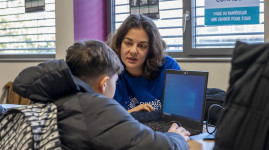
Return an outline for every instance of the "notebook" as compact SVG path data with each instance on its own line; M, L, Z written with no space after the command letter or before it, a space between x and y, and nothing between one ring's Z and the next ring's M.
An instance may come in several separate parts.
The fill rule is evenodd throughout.
M206 93L208 78L208 72L198 71L174 70L166 70L165 73L164 85L162 101L161 117L160 121L165 122L178 121L183 127L190 131L192 135L200 134L203 130L204 111L205 105Z

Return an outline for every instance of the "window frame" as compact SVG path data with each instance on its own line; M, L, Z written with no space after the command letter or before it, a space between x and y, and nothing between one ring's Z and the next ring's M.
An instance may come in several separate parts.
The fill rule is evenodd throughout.
M231 58L233 53L233 48L192 48L193 43L194 45L195 37L195 28L193 28L195 21L195 14L196 16L195 9L195 1L197 0L182 0L183 4L183 12L190 11L190 14L191 18L186 23L186 29L184 33L183 34L183 51L174 51L172 52L166 51L167 54L175 58L217 58L213 60L215 60L219 58L224 58L225 61L227 61L226 58ZM116 31L115 30L115 25L113 21L115 21L115 0L111 0L108 4L108 8L111 8L110 13L109 15L108 13L108 21L111 25L110 26L110 30L108 30L108 33ZM170 1L168 0L159 0L162 1Z
M192 48L192 46L195 42L195 28L189 28L195 26L196 13L195 10L196 9L195 4L196 0L190 0L192 1L188 1L188 3L183 3L183 12L190 11L191 18L186 24L186 31L183 35L183 37L186 37L183 40L183 52L188 56L197 56L204 57L202 56L213 57L231 57L233 53L233 48ZM220 49L222 50L220 51L219 49ZM190 41L192 42L187 42ZM186 2L185 0L184 2Z
M187 55L188 56L210 56L214 57L219 56L219 57L226 56L231 56L233 51L233 48L221 48L221 51L218 51L219 48L192 48L192 46L195 41L195 28L192 26L195 26L195 17L196 13L195 10L196 8L191 6L195 6L195 0L190 0L187 4L185 0L183 3L183 12L190 11L190 16L191 16L190 20L186 22L186 30L183 34L183 43L183 53Z

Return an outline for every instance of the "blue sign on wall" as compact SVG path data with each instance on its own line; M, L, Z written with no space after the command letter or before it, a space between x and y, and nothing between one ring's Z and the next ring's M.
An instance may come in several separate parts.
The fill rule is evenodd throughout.
M210 0L206 0L205 3L205 25L231 25L236 24L234 25L243 24L259 24L259 0Z

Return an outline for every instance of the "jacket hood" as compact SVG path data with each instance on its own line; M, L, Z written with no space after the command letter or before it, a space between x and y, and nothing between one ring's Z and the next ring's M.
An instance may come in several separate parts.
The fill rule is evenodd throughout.
M80 91L79 87L74 80L74 77L71 72L68 66L64 60L52 60L44 62L38 65L27 68L20 72L20 73L15 79L13 85L13 90L23 97L28 98L36 102L47 102L56 100L56 99L65 95Z

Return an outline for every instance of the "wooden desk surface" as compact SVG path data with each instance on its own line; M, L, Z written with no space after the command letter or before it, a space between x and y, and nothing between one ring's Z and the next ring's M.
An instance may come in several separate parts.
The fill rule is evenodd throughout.
M214 146L214 144L215 144L213 140L204 140L200 139L198 140L191 140L188 142L189 148L189 150L213 150Z
M207 137L209 135L206 130L204 125L203 131L204 132L198 135L192 136L192 141L191 139L188 143L189 147L189 150L213 150L215 144L214 140L203 140L203 138ZM209 127L208 129L210 132L214 130L214 127Z

